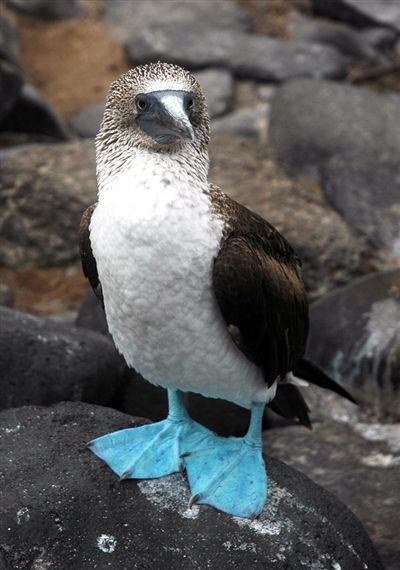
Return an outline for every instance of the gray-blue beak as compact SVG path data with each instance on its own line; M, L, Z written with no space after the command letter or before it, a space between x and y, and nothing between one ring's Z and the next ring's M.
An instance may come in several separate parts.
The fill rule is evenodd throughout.
M189 92L177 90L162 90L137 95L135 101L138 114L137 119L137 123L141 129L149 135L159 144L171 144L175 142L179 139L184 139L195 140L195 135L194 130L190 120L191 109L193 105L193 94Z

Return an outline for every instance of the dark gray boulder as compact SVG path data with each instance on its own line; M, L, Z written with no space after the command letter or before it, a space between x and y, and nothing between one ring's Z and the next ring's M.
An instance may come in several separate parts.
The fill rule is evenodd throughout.
M294 77L339 78L344 76L346 60L335 48L326 45L301 42L289 42L265 36L238 32L234 34L230 31L213 28L202 29L193 24L191 27L170 25L157 26L150 29L142 28L127 41L125 47L129 59L136 63L146 63L160 59L169 61L190 69L195 69L212 66L223 66L229 68L234 75L252 78L262 81L271 81L280 82Z
M339 214L352 226L368 237L375 244L386 247L400 260L400 177L396 176L398 168L398 161L393 149L388 151L385 157L383 149L381 155L375 157L375 161L371 163L374 157L369 154L352 153L334 156L327 160L322 169L322 185L325 191L326 198Z
M187 27L195 26L202 29L213 27L230 30L234 34L239 31L248 30L250 26L250 20L243 9L236 0L232 1L220 0L209 0L205 2L196 0L189 3L184 0L170 0L164 3L157 0L135 0L134 6L125 0L108 0L104 12L104 22L111 26L116 36L121 40L125 41L134 37L137 33L159 24Z
M272 104L270 118L270 140L278 159L292 175L305 175L321 181L327 199L346 220L350 226L356 228L379 246L385 246L397 255L400 219L399 199L400 193L400 180L398 176L398 158L400 150L400 97L373 92L369 90L331 82L317 82L309 80L300 80L287 83L278 89Z
M45 137L49 140L65 141L71 138L70 133L63 120L36 88L28 84L24 84L15 103L10 112L0 125L0 130L5 131L25 133L31 133L38 136Z
M12 109L18 98L23 84L23 77L20 68L14 64L0 57L0 125Z
M341 78L345 75L347 59L331 46L315 43L300 42L294 41L290 42L261 35L253 35L234 37L234 50L229 56L228 63L233 73L241 77L249 77L261 81L268 81L283 82L293 78L302 77L310 77L315 79L330 78Z
M375 162L379 162L380 158L384 153L397 151L400 145L399 112L400 100L398 96L386 95L361 88L334 82L303 79L291 81L278 88L272 102L270 132L270 138L278 157L291 173L309 175L313 170L318 175L326 159L339 154L358 153L375 154Z
M400 421L400 269L388 272L375 274L356 280L345 287L332 292L311 305L310 318L311 327L307 352L309 357L333 377L348 388L372 413L383 419L395 418Z
M96 200L97 193L95 171L94 145L92 141L79 141L68 143L44 144L34 144L18 147L0 152L0 263L12 267L21 267L54 265L78 259L77 233L81 216L85 208Z
M19 59L19 49L17 36L15 31L7 19L2 15L0 10L0 126L13 107L20 93L23 83L23 74Z
M79 0L5 0L7 6L16 11L36 18L53 21L62 20L79 16L81 10Z
M394 30L389 28L381 27L377 27L373 26L373 27L364 28L361 33L369 43L373 47L379 50L383 50L395 48L396 42L398 37L398 33Z
M87 107L72 117L69 122L73 130L79 135L84 138L94 138L98 134L100 127L104 111L104 102Z
M292 427L271 430L265 433L264 453L286 462L309 477L316 483L333 493L349 507L365 526L378 551L386 570L399 570L400 546L398 539L398 526L393 522L398 520L400 507L400 496L398 492L400 485L400 424L391 425L373 424L362 421L343 423L343 416L341 422L314 423L312 432L304 428ZM304 393L307 399L309 390L305 389Z
M337 19L347 21L353 25L363 27L373 25L380 25L389 27L395 29L398 33L400 30L400 3L396 0L361 0L312 0L313 6L316 13Z
M121 361L110 340L95 332L37 318L27 314L0 306L0 409L29 404L45 405L64 400L81 400L106 405L112 398L122 380Z
M228 63L229 55L233 53L235 41L239 38L248 36L239 32L235 34L228 30L213 28L200 28L194 23L189 26L163 25L154 25L150 28L142 28L125 42L125 49L130 62L147 63L159 60L163 60L178 64L188 69L199 69L212 66L224 66L229 67Z
M377 62L382 62L386 60L380 52L375 48L372 36L343 23L329 21L318 18L310 18L298 12L291 12L289 23L289 35L292 40L313 42L331 45L338 49L343 54L355 60L367 60ZM394 41L394 34L391 34L392 41Z
M268 114L269 108L268 104L259 103L258 105L246 108L242 108L212 121L211 130L211 135L229 135L245 137L257 139L260 141L265 141L267 137L268 119Z
M234 83L232 75L227 69L219 68L210 68L197 72L195 75L199 82L206 98L210 119L224 114L231 110L233 101L234 89Z
M189 495L186 482L180 473L157 480L118 482L117 477L84 446L85 442L100 434L135 425L138 421L110 409L76 403L63 403L49 408L29 407L10 410L0 415L0 444L2 463L0 537L0 553L4 566L24 570L41 566L63 568L68 560L68 567L87 570L113 567L122 570L153 568L198 569L203 568L269 568L286 569L299 567L342 570L382 570L377 553L361 524L348 509L333 496L296 471L273 459L268 459L270 498L268 505L259 518L253 521L229 516L206 506L187 508Z
M19 64L19 49L17 35L15 31L7 19L0 14L0 59L3 59L18 66Z
M76 326L92 330L104 335L108 335L108 327L104 311L98 299L92 290L90 290L85 297L79 309L75 324Z

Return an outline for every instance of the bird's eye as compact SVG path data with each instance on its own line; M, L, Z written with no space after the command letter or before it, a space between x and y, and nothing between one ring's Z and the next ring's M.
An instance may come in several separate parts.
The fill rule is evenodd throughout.
M147 104L146 100L142 97L138 97L136 100L136 105L139 110L143 110L146 108Z
M187 101L187 109L189 109L189 110L193 108L194 102L194 100L191 96Z

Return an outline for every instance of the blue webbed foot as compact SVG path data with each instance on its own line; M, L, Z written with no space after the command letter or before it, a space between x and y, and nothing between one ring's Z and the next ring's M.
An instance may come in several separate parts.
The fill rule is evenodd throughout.
M182 455L183 442L188 438L195 437L198 432L203 436L212 432L193 421L188 415L183 405L183 400L181 392L169 390L169 411L168 418L159 422L134 428L125 429L99 437L88 444L89 449L100 458L122 479L135 479L158 478L179 471L183 465Z
M169 390L169 414L167 419L157 423L121 430L98 438L89 443L89 448L111 468L122 479L142 479L162 477L180 470L183 465L186 469L192 495L191 502L211 505L229 514L245 517L254 517L261 513L267 499L267 478L262 453L261 425L263 405L255 404L252 409L252 417L247 435L243 438L227 438L216 436L209 430L191 419L187 414L183 405L182 394L178 391Z
M123 479L131 478L138 479L161 477L178 471L182 462L180 458L180 441L186 423L167 419L157 423L126 429L105 435L94 440L88 444L89 449L105 462L113 471Z
M262 433L261 428L264 404L253 404L250 424L248 432L244 438L228 437L220 437L209 432L194 431L184 440L185 450L183 457L192 494L191 503L208 504L220 510L232 515L244 517L254 517L261 513L267 500L267 476L262 453Z
M192 495L191 503L208 504L222 511L236 516L247 517L254 517L261 513L267 499L267 477L261 447L247 442L245 438L226 438L210 435L191 451L184 452L183 456Z

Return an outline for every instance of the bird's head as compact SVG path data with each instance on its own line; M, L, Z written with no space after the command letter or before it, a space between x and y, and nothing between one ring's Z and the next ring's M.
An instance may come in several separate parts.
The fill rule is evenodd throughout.
M108 96L101 128L96 140L99 146L119 145L129 149L133 147L163 153L174 153L186 147L199 150L206 149L209 141L209 119L204 96L198 82L190 73L176 65L159 62L135 67L112 83Z

